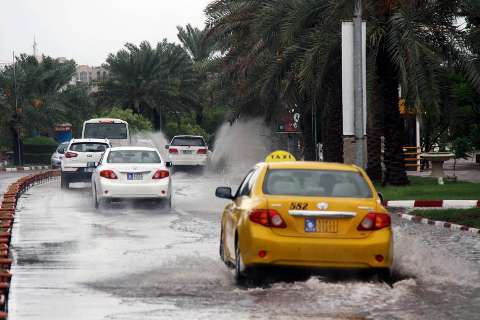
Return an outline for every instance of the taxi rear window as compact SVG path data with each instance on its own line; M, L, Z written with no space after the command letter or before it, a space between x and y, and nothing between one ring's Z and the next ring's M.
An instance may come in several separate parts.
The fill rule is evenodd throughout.
M287 169L272 169L267 172L264 180L263 191L265 194L276 195L283 195L306 196L329 197L372 198L372 191L363 177L357 172L325 170Z

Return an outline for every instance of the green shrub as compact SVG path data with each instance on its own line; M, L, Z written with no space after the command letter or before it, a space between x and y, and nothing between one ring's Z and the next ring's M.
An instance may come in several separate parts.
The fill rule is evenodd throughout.
M151 121L142 115L134 112L130 109L122 109L118 107L114 107L96 116L97 117L117 118L128 122L129 128L131 134L136 132L143 131L148 131L152 130L152 125Z
M26 145L58 145L58 143L52 138L44 136L36 136L34 137L30 137L23 140L23 144Z

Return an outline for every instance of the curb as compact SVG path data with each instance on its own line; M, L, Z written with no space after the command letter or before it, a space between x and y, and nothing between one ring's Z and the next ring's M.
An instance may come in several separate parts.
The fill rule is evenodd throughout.
M50 170L42 172L28 175L20 178L9 186L4 194L3 199L0 205L0 293L0 319L8 319L8 299L11 279L12 275L10 271L13 259L11 259L10 248L12 225L15 217L17 201L25 191L35 185L52 179L60 175L59 170ZM44 166L34 166L32 167L6 168L0 171L42 170L40 168L49 168Z
M434 220L413 215L402 213L397 213L401 218L417 223L431 225L442 228L447 228L451 230L458 231L463 231L471 233L475 235L480 235L480 229L466 226L447 222Z
M403 208L407 209L414 208L433 208L456 209L464 209L480 207L480 200L397 200L395 201L384 201L383 204L385 207L396 208Z
M46 170L50 169L50 166L27 166L29 167L21 166L17 166L19 167L11 168L0 168L0 172L10 172L25 171L42 170Z

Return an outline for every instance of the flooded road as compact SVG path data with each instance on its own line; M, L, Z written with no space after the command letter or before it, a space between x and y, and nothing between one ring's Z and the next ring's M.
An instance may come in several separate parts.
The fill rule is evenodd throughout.
M89 186L80 184L70 191L60 191L59 181L36 186L28 191L20 200L13 233L14 266L9 308L9 319L280 319L477 319L480 312L480 238L471 234L453 232L394 218L396 272L403 279L390 286L383 283L354 280L339 281L315 276L303 281L286 282L280 281L262 288L244 288L235 284L231 271L225 267L218 257L219 227L220 213L225 201L213 197L217 185L232 185L225 177L192 175L184 172L174 174L174 208L171 212L152 206L116 205L96 211L93 207Z

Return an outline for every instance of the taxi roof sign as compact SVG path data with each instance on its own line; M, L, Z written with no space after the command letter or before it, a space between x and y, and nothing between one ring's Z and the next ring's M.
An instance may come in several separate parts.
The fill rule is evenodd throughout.
M279 162L296 161L295 157L290 153L286 151L282 150L278 150L271 153L265 158L265 162Z

